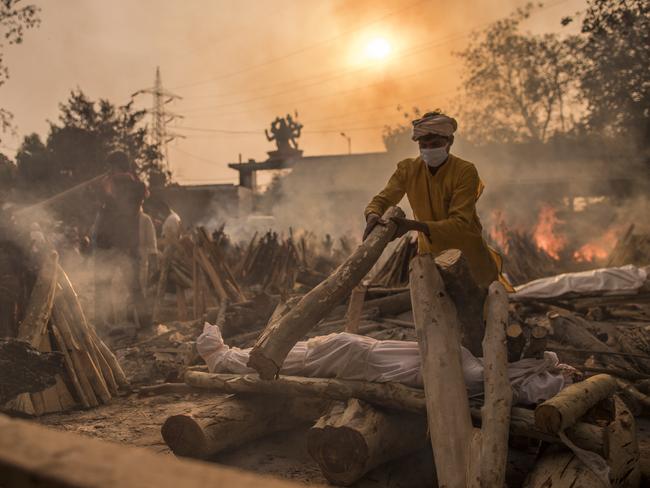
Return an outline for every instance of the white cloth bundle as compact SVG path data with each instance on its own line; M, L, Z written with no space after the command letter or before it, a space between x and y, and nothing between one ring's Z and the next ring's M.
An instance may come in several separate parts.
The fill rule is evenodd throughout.
M295 376L333 378L379 382L396 382L421 389L423 385L420 367L421 361L417 342L409 341L379 340L369 337L342 332L321 336L305 341L298 342L289 353L281 369L281 374ZM557 356L551 352L546 352L542 360L524 359L508 365L508 374L513 387L515 403L534 404L554 396L565 386L565 377L559 370L560 366ZM203 332L197 339L197 350L208 366L210 372L243 374L256 372L247 366L250 350L227 346L223 341L219 327L206 323ZM468 395L477 395L483 392L483 366L481 358L476 358L466 349L462 347L462 362Z

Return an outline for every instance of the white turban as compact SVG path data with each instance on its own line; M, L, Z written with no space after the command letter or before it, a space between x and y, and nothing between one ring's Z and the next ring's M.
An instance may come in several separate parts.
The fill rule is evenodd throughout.
M449 137L457 130L457 122L455 119L443 114L431 114L415 120L412 122L413 128L412 140L416 140L426 135L432 134Z

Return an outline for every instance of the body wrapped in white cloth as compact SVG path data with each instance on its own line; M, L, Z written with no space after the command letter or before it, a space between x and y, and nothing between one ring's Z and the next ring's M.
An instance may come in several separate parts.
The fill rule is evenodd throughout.
M295 376L333 378L379 382L396 382L418 388L423 388L418 343L413 341L379 340L370 337L342 332L321 336L305 341L298 342L290 352L283 364L280 374ZM567 380L562 372L563 368L554 352L546 352L543 359L525 359L508 364L508 373L513 389L515 403L534 404L554 396L565 386ZM197 339L197 350L208 366L209 372L245 374L256 372L247 366L250 349L230 347L224 343L218 326L206 323L203 332ZM468 395L477 395L483 392L483 367L482 360L473 356L467 349L462 348L462 363Z

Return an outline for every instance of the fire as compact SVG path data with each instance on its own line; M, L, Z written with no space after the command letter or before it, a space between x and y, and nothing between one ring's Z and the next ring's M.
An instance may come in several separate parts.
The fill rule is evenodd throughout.
M610 228L606 233L599 238L591 242L585 244L580 248L574 252L573 257L577 262L593 262L606 259L614 248L616 244L619 232L619 228Z
M533 239L538 248L546 252L552 259L559 260L559 252L566 246L567 240L565 236L556 234L556 225L563 223L556 215L556 210L548 204L543 204L539 212L538 220L533 230Z

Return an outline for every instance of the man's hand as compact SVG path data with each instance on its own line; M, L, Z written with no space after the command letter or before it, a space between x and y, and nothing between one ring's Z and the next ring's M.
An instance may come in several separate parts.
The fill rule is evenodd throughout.
M383 225L384 223L381 218L378 214L370 213L366 219L366 227L364 231L362 241L365 241L368 236L377 224Z
M407 219L402 217L393 217L389 220L396 224L396 230L393 239L401 237L408 232L412 230L418 231L423 233L428 236L429 234L429 228L425 223L414 220Z

